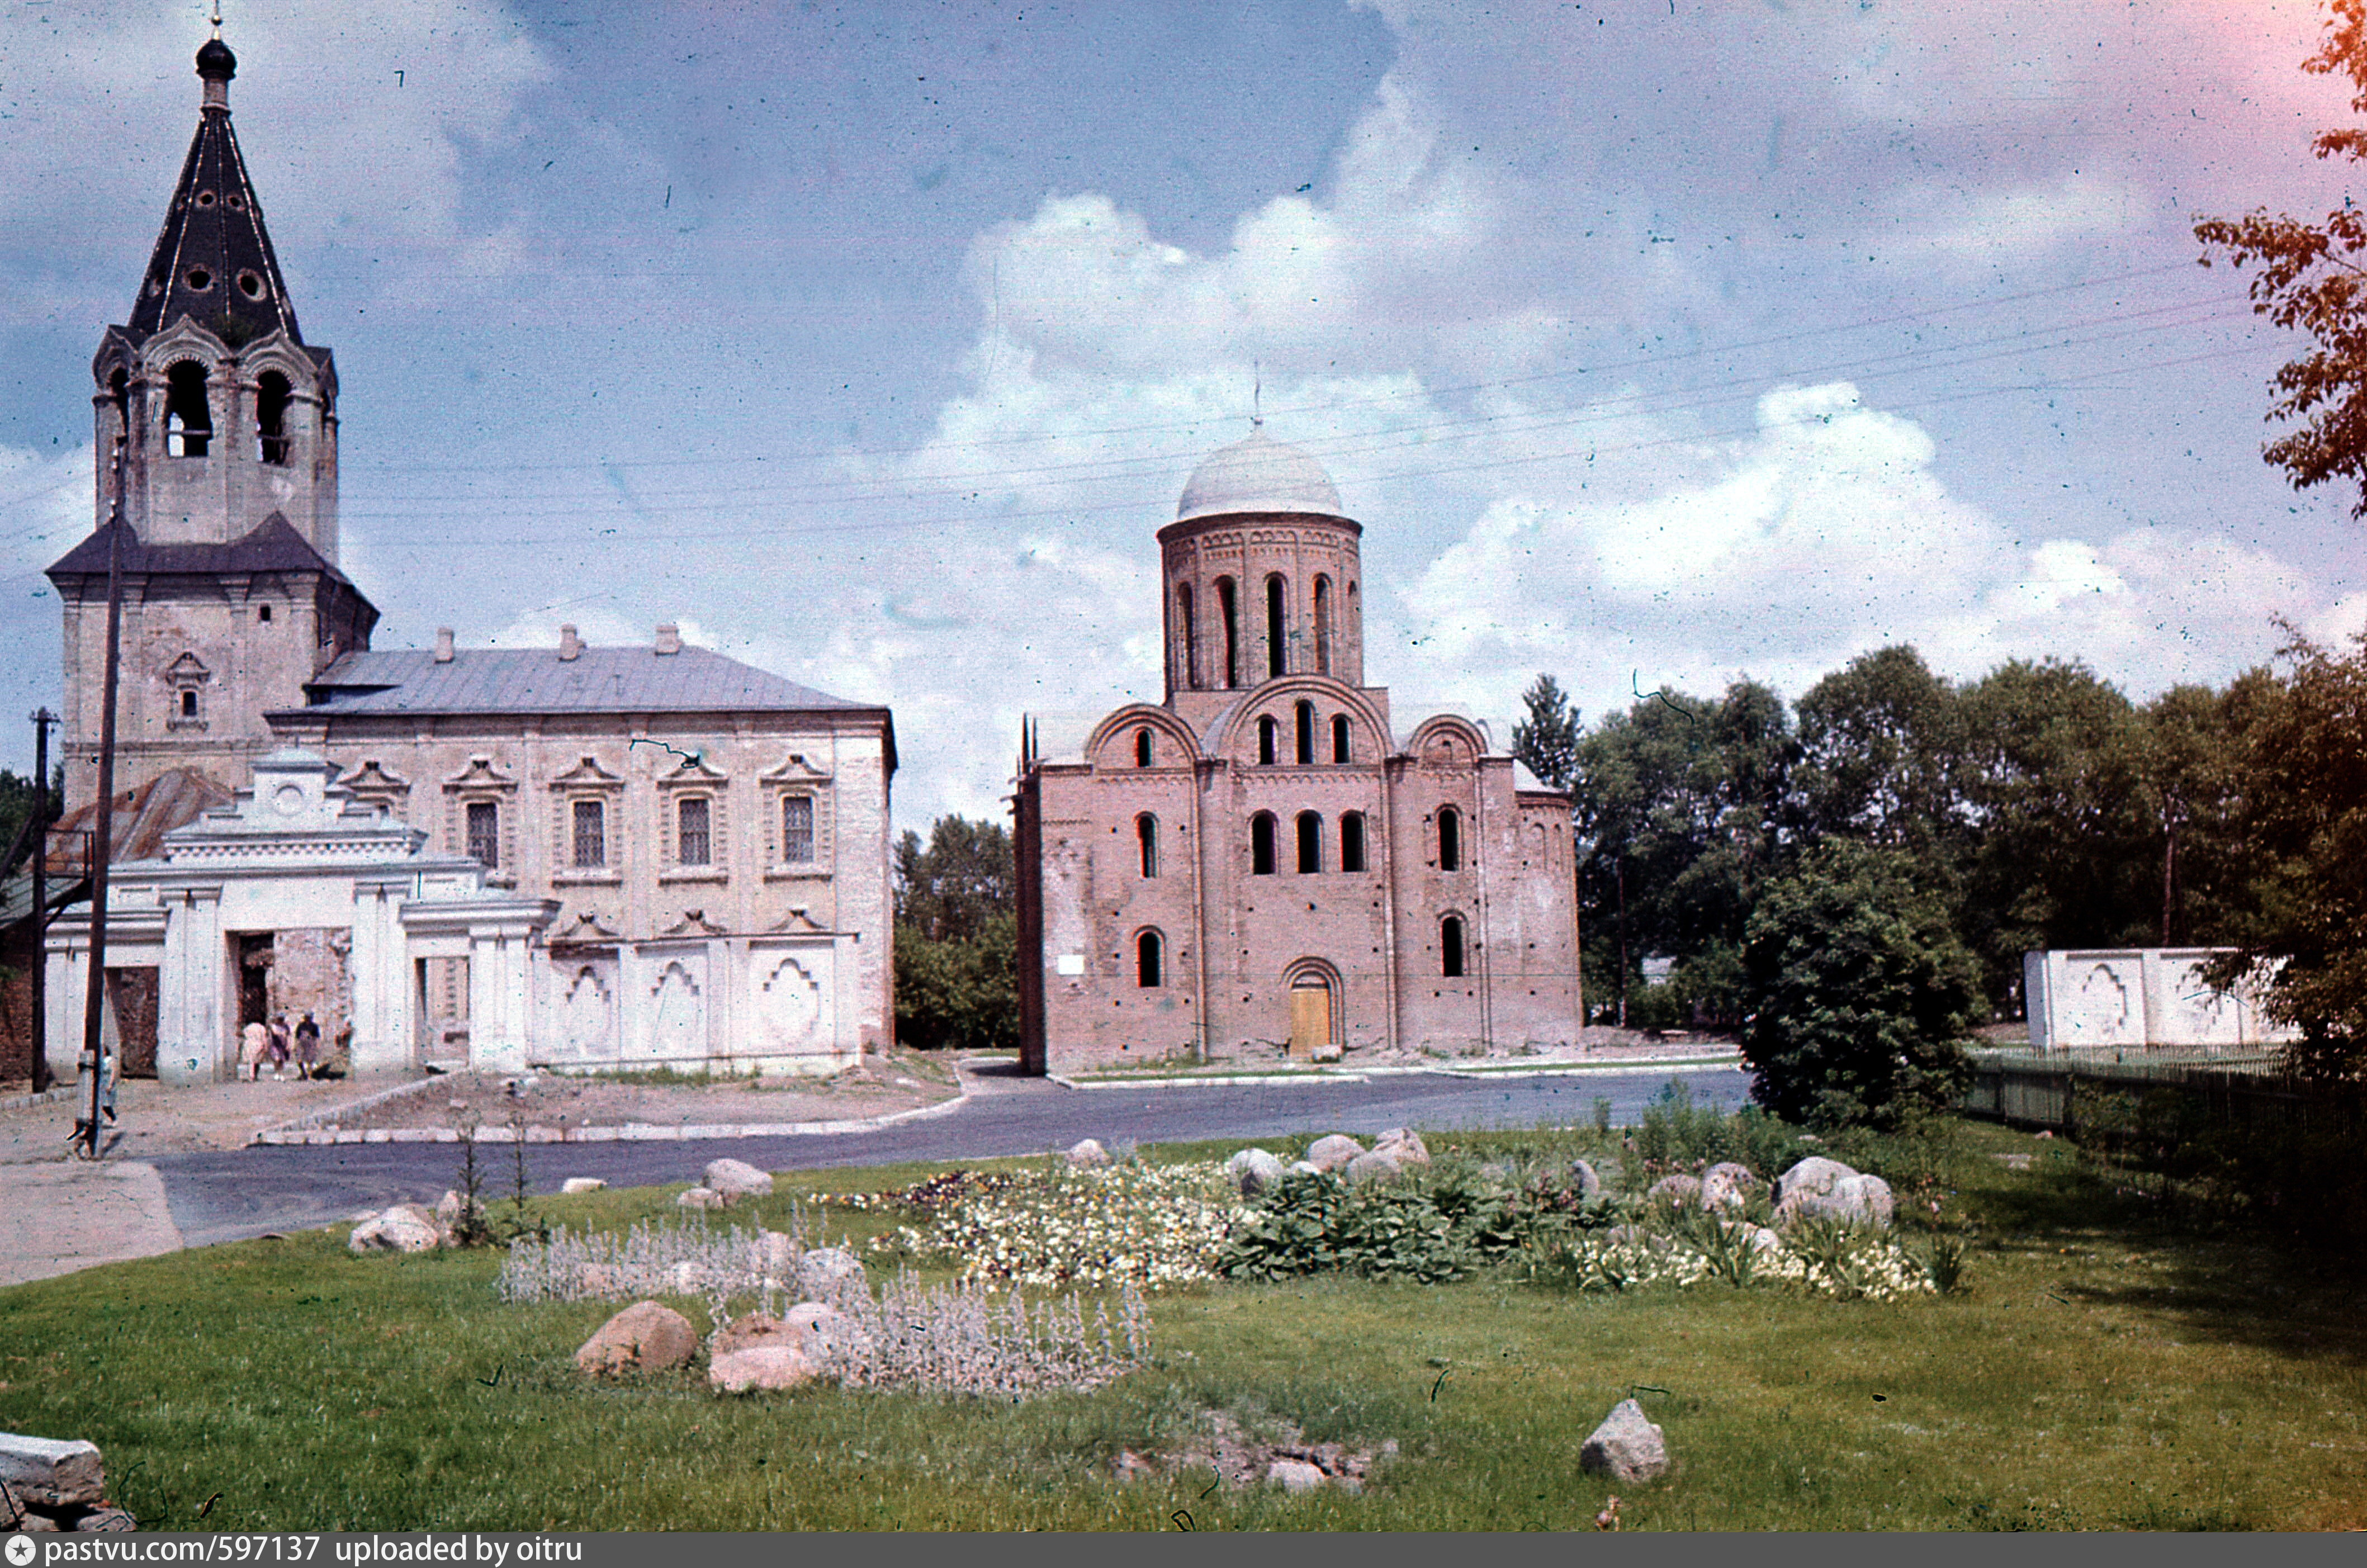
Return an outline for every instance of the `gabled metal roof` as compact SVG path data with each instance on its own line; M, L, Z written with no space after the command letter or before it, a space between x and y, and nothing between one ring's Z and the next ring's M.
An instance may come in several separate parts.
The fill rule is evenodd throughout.
M658 654L650 647L583 647L574 659L561 660L558 649L459 649L442 663L428 650L368 650L346 653L307 684L308 706L287 715L291 718L364 715L629 713L764 711L886 712L885 708L845 701L708 650L686 646L671 654Z

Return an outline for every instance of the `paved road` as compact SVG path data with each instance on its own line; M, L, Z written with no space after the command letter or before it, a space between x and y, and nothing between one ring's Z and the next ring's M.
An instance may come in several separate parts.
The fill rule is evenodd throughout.
M1615 1122L1633 1122L1673 1075L1641 1066L1636 1072L1501 1078L1427 1073L1347 1082L1072 1089L1040 1080L990 1078L974 1083L971 1101L952 1113L863 1134L680 1142L605 1143L528 1148L529 1178L537 1192L553 1192L567 1176L598 1176L616 1187L693 1181L708 1160L725 1155L773 1170L1021 1155L1063 1148L1084 1137L1143 1143L1337 1131L1367 1135L1399 1124L1442 1130L1579 1123L1590 1120L1596 1097L1610 1099ZM402 1201L433 1201L454 1184L459 1154L453 1145L428 1144L258 1148L157 1157L175 1223L190 1247L327 1224L368 1208ZM1698 1102L1731 1109L1748 1097L1745 1075L1724 1069L1682 1074ZM509 1150L484 1150L487 1193L507 1191L512 1179Z

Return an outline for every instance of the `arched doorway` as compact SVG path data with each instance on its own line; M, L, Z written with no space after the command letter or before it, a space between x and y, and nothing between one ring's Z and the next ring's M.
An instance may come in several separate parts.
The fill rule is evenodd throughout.
M1318 1061L1337 1059L1343 1054L1338 973L1328 962L1312 958L1299 960L1285 973L1289 989L1289 1055L1293 1060Z

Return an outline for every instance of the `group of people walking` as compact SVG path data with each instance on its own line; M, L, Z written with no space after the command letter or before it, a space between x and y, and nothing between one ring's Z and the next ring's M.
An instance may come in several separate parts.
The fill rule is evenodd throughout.
M299 1080L320 1077L323 1066L320 1058L321 1029L311 1012L306 1012L291 1030L287 1013L277 1014L267 1020L252 1020L243 1027L241 1063L250 1072L250 1081L259 1081L264 1066L268 1064L275 1080L281 1080L292 1056Z

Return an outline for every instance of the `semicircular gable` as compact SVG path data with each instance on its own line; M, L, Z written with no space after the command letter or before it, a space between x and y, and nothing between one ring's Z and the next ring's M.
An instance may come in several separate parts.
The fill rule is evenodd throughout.
M1407 752L1420 761L1455 763L1468 763L1486 754L1489 749L1486 736L1472 721L1455 715L1436 715L1421 722L1408 739Z
M1212 754L1255 761L1257 719L1270 716L1286 726L1293 722L1296 704L1302 698L1316 701L1321 722L1327 724L1332 713L1345 712L1378 741L1373 748L1375 755L1387 756L1392 747L1388 728L1376 707L1361 690L1331 677L1313 674L1297 674L1273 679L1257 686L1251 699L1233 705L1209 734L1208 748Z
M203 364L210 374L215 366L232 352L221 338L185 315L139 345L139 363L143 371L160 377L175 363L189 359Z
M1086 744L1085 754L1089 763L1099 768L1129 769L1137 766L1134 738L1138 730L1148 728L1154 733L1153 766L1189 766L1202 756L1198 741L1188 725L1170 710L1149 704L1131 704L1110 714L1096 726Z

